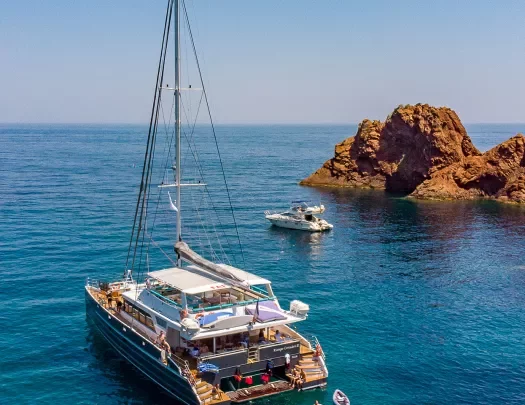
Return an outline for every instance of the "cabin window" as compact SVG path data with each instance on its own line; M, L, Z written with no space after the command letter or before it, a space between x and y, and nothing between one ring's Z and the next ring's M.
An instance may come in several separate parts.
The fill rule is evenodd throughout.
M153 320L148 316L146 316L146 327L147 325L150 329L155 330Z
M145 325L149 328L153 330L155 330L154 323L151 317L145 312L131 304L126 301L124 303L124 308L127 313L128 313L141 323Z
M161 318L160 318L156 316L157 323L160 327L165 328L167 328L167 322Z

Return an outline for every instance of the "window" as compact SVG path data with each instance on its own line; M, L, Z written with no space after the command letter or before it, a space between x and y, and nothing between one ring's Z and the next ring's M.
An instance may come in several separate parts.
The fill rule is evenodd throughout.
M153 321L152 320L149 316L146 316L146 327L147 325L150 329L155 330Z
M160 318L156 316L157 324L162 327L165 328L167 328L167 322L161 318Z
M145 325L149 328L153 330L155 330L154 324L152 318L145 312L129 303L130 302L125 301L124 304L124 308L127 313L128 313L141 323ZM166 326L163 327L167 327L167 323L161 320Z

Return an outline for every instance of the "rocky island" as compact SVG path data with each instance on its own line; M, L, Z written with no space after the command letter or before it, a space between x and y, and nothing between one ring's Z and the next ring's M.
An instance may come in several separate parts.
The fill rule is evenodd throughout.
M456 113L448 107L434 107L424 104L400 106L383 122L366 119L359 124L356 135L348 138L335 146L335 156L307 178L301 181L301 185L371 188L382 189L393 192L402 193L414 198L440 200L486 198L506 202L525 203L525 136L518 134L483 154L475 147Z

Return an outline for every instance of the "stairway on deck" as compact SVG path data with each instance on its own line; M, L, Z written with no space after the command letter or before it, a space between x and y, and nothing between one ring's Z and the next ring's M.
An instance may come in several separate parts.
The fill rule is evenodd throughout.
M303 354L300 359L298 363L295 367L304 372L306 378L304 382L305 384L326 378L325 372L324 372L322 364L318 360L318 359L313 357L313 354L309 353L310 354ZM292 376L291 372L287 373L287 377L291 380Z
M195 386L197 393L202 404L215 404L228 401L229 399L227 395L224 392L220 391L217 395L213 396L212 392L213 388L212 384L209 383L203 380L198 379Z

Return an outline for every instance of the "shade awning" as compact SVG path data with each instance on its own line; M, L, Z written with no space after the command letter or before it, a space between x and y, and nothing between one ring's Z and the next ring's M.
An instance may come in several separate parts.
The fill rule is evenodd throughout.
M187 294L197 294L209 291L224 289L232 287L229 284L212 279L200 274L197 274L181 268L175 267L148 273L149 276Z
M254 274L235 267L224 264L219 264L217 265L227 270L239 278L243 279L246 284L251 285L255 285L270 284L271 282L264 278L258 276Z

